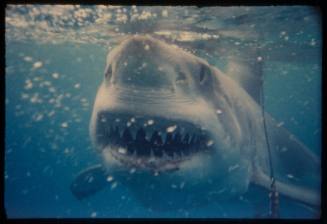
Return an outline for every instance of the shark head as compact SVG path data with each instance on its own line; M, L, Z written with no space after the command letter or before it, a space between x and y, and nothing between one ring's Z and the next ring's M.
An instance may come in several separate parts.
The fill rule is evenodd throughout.
M242 134L235 106L231 101L231 97L226 89L233 88L233 83L217 69L211 66L205 61L183 50L147 36L132 36L124 41L108 54L103 82L100 86L95 101L90 126L91 139L97 150L102 156L105 165L110 172L125 172L125 179L134 189L138 185L138 194L149 193L148 187L156 183L161 186L166 186L167 192L176 192L182 185L185 193L186 186L198 187L202 193L215 191L222 195L244 192L248 187L251 165L248 159L239 151L242 146ZM137 179L145 175L147 181L136 184ZM174 181L178 189L170 187Z

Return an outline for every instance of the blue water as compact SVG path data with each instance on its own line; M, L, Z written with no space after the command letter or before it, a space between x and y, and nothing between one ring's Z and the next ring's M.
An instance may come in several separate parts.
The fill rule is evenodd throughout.
M235 47L235 54L242 52L242 47L253 41L260 45L261 55L264 59L264 79L265 109L319 156L321 149L321 34L319 12L309 7L234 7L226 9L218 8L204 8L200 10L190 7L118 7L114 8L57 6L56 10L49 10L52 6L9 6L6 10L6 86L5 171L5 206L8 217L14 218L65 217L88 217L97 218L120 217L198 217L253 218L268 213L268 192L253 186L248 192L257 196L257 200L261 203L258 207L249 201L222 207L216 202L200 208L192 208L188 210L154 211L145 207L121 184L109 187L83 202L76 200L71 193L69 187L76 174L87 167L99 163L100 159L91 146L88 129L93 103L97 89L102 81L106 55L126 35L136 33L154 34L158 38L173 42L225 70L226 66L226 59L217 57L215 37L209 40L197 36L198 29L207 30L208 35L220 35L219 44L232 51ZM316 211L281 197L281 218L312 218L317 217ZM259 37L243 35L249 27L261 35ZM158 31L172 31L168 36L158 36ZM282 56L287 52L292 53L287 61ZM132 16L136 13L139 18L132 22ZM181 25L175 22L181 19L185 22Z

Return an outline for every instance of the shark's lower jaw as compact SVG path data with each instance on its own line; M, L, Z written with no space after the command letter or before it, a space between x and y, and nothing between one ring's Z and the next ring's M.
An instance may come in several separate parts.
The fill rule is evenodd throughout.
M133 115L127 113L107 112L102 112L98 114L98 119L96 131L96 140L100 147L112 156L116 160L128 167L133 167L157 171L178 170L181 163L189 160L200 153L209 153L213 147L214 143L211 139L208 131L195 124L188 121L167 119L162 117Z

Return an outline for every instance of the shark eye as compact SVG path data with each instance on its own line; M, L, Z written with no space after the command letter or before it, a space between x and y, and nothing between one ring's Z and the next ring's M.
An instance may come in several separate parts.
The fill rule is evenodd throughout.
M110 64L109 67L106 69L105 74L105 78L107 79L111 77L112 73L112 67Z

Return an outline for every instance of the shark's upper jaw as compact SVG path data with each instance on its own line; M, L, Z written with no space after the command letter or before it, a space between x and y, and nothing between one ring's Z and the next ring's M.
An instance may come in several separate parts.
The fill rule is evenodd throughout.
M167 119L162 117L158 117L145 115L142 116L129 113L102 111L97 115L96 141L100 148L107 151L113 157L124 165L153 170L171 170L178 169L180 163L184 161L188 160L199 153L204 153L209 152L214 143L210 138L209 132L194 123L188 121Z

